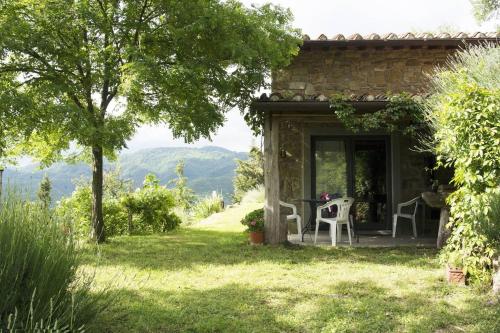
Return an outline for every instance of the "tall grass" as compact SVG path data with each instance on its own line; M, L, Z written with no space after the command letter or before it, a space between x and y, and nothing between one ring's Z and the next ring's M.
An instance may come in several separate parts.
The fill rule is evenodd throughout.
M6 199L0 203L0 331L47 332L83 331L86 325L102 308L97 305L100 297L91 295L91 278L78 275L79 259L68 221L52 216L50 212L41 205L22 201L13 194L8 194Z
M194 216L198 219L202 219L207 217L215 213L221 212L223 209L223 197L219 194L213 194L202 199L197 202L193 207L193 212Z

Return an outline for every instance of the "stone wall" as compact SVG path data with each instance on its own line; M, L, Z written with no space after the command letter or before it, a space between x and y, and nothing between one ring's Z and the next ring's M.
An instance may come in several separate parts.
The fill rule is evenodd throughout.
M431 72L435 66L445 64L447 57L455 51L443 48L431 49L426 48L412 49L368 49L362 50L323 50L319 49L307 50L302 50L289 67L273 74L272 90L283 95L299 93L305 95L323 94L327 96L337 93L362 95L367 94L375 95L404 92L413 93L422 93L426 91L428 80L426 74Z
M303 168L304 164L303 157L303 147L302 143L303 137L303 129L304 123L291 120L280 121L280 152L279 163L280 185L280 199L286 202L296 204L298 208L300 216L304 216L301 203L293 200L303 198ZM294 220L289 226L289 232L296 233L296 223ZM280 209L282 219L290 213L290 209Z
M375 95L405 92L414 94L425 93L428 86L428 78L427 73L431 73L436 66L443 65L454 50L442 48L394 49L367 49L361 50L356 49L338 50L324 50L320 49L302 50L289 67L273 74L272 91L284 96L298 94L310 96L322 94L328 96L338 93L360 95L370 94ZM292 112L288 117L285 112L280 115L279 138L279 146L286 155L279 158L280 200L296 203L303 220L307 219L304 209L308 210L304 205L292 200L310 196L305 192L311 179L304 179L305 169L310 167L306 160L309 153L309 135L315 135L311 128L327 128L329 136L338 134L340 124L336 118L318 120L319 114L312 114L306 117L298 118ZM399 197L393 198L393 210L397 203L409 200L428 188L428 176L425 172L426 163L423 155L412 150L416 143L402 136L395 150L399 155L399 164L391 166L399 171L400 179L394 186ZM289 232L296 233L296 222L289 224ZM280 218L284 219L288 212L282 209ZM322 136L327 132L321 130Z
M307 156L311 153L310 148L310 136L321 135L336 135L347 132L334 116L330 118L322 116L318 122L317 116L304 117L298 118L294 115L281 114L279 124L279 146L281 151L279 159L280 200L297 205L299 215L302 216L305 224L308 218L309 210L304 204L294 200L309 197L310 177L304 178L305 172L310 166ZM399 163L392 165L393 170L398 169L400 177L399 181L391 186L397 187L395 193L399 193L399 197L393 198L393 211L396 207L396 204L413 198L429 188L428 177L425 171L426 162L424 155L413 150L416 142L401 136L397 142L391 142L398 145L395 150L399 155ZM289 225L289 233L296 233L296 224L293 220ZM290 212L288 209L281 209L281 219L285 219ZM406 227L402 223L401 232L406 232Z

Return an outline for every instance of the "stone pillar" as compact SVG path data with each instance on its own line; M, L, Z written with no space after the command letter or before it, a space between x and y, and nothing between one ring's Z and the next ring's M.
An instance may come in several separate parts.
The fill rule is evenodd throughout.
M286 221L280 221L280 208L279 204L280 196L279 161L279 122L277 118L273 118L271 114L266 114L264 129L264 163L265 197L265 240L267 244L278 244L287 241L287 226Z

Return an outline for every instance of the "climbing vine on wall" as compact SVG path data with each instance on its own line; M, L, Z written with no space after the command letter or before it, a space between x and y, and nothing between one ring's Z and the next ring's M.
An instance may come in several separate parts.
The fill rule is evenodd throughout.
M426 127L423 112L423 103L415 100L408 94L403 93L390 96L384 108L373 112L369 112L361 114L357 113L355 108L347 97L342 95L335 95L330 100L330 108L346 127L354 132L376 130L385 130L390 133L398 131L406 135L415 136Z

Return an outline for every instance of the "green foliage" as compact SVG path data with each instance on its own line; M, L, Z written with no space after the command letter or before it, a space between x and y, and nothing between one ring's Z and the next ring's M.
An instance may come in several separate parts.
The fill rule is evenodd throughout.
M447 199L451 207L451 217L449 225L451 234L443 254L445 260L456 253L462 254L464 268L472 282L489 282L493 256L499 249L497 239L488 230L497 230L500 221L491 220L492 201L500 192L499 184L500 170L500 48L484 46L471 48L460 53L447 69L439 70L433 80L436 92L428 102L426 117L434 134L427 145L433 149L438 158L439 164L454 168L454 183L458 189Z
M173 192L177 203L177 206L186 211L190 209L193 204L195 200L195 196L193 190L187 186L187 177L184 176L184 160L180 160L176 166L175 171L176 171L177 179L173 180L174 186Z
M492 193L489 199L490 209L487 217L482 221L485 222L481 224L482 229L487 238L492 242L492 246L497 249L500 249L500 191L496 193Z
M473 7L474 16L476 17L477 21L481 23L494 19L498 19L500 8L500 0L471 0Z
M263 159L262 151L257 147L251 147L248 160L236 160L237 166L235 171L236 175L233 181L234 190L233 201L237 203L240 202L245 193L264 184Z
M56 206L55 211L58 216L65 216L73 220L75 237L79 239L89 239L91 232L91 221L92 193L90 185L86 184L79 184L70 197L62 199Z
M124 235L129 233L129 213L133 216L132 225L133 231L141 233L156 232L164 232L175 229L182 222L172 211L176 203L175 198L172 191L160 185L157 177L153 174L146 175L142 188L138 189L134 192L130 192L131 187L130 182L122 179L119 169L105 173L103 211L106 220L105 231L108 236ZM88 181L80 181L71 197L63 199L56 208L56 214L70 216L74 219L75 231L79 238L87 239L91 232L91 218L92 194L91 187Z
M263 134L263 129L265 121L264 114L263 112L259 110L252 103L248 109L248 110L244 115L244 119L254 134L254 136L258 136Z
M106 235L113 236L128 233L128 214L126 210L122 205L120 199L125 195L131 191L131 182L121 179L121 169L117 168L106 173L104 179L104 191L103 210L104 218L108 221L105 227ZM81 180L77 182L76 187L71 196L67 198L63 198L56 206L56 214L63 216L69 216L74 222L74 231L78 238L83 239L87 239L91 234L91 222L92 194L91 185L88 180Z
M52 187L51 182L48 176L46 175L45 175L40 184L39 190L37 194L38 198L45 208L49 207L51 203L51 189Z
M241 221L241 223L247 227L247 231L253 232L260 231L264 231L264 209L257 209L247 214Z
M148 174L145 178L143 187L130 194L127 195L121 199L122 203L131 213L137 217L134 221L134 231L143 232L166 232L174 229L182 222L172 211L175 206L176 202L174 194L170 190L165 187L160 185L157 177L153 174Z
M80 147L84 155L91 156L96 167L93 177L97 189L102 186L102 170L100 166L104 155L111 158L121 149L139 126L148 123L168 125L175 137L183 137L188 143L203 137L209 138L214 131L223 124L226 112L236 106L243 112L252 102L254 92L265 86L271 70L286 66L297 52L300 41L300 33L291 27L292 16L290 11L269 4L247 8L237 1L205 0L159 0L143 1L127 0L107 1L25 0L4 0L0 4L0 88L7 88L0 95L0 119L13 120L18 133L24 133L22 151L37 157L46 165L60 160L73 143ZM104 240L100 190L95 195L93 223L99 242ZM0 138L0 156L6 143ZM18 113L18 118L8 115L13 109ZM119 105L119 111L113 109L114 102ZM0 137L6 129L0 126Z
M78 270L80 262L71 229L71 222L53 215L40 204L26 203L19 200L15 195L8 193L6 200L0 204L0 285L4 287L0 288L0 330L31 332L51 331L56 332L81 331L103 308L104 303L98 306L96 301L103 301L104 293L100 297L96 294L91 293L91 279L82 275Z
M221 212L224 208L223 205L224 201L222 196L216 192L211 195L205 197L201 199L193 206L192 211L194 215L197 219L203 219L213 214Z
M391 96L387 104L383 109L372 112L357 114L356 110L349 101L347 97L340 95L333 96L330 100L330 107L347 128L355 132L375 130L383 130L390 133L400 131L402 134L416 136L426 128L422 103L413 99L407 94L404 93Z

